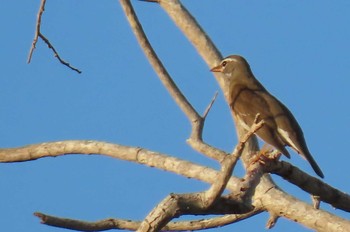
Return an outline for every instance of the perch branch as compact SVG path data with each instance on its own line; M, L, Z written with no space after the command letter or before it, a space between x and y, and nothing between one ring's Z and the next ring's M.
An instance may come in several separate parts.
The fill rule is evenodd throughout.
M288 163L283 161L272 160L264 165L266 171L280 176L289 182L297 186L303 190L319 198L319 200L330 204L334 207L345 211L350 212L350 202L346 203L344 201L345 199L349 199L349 195L340 191L333 187L314 177L307 174L298 168Z
M196 164L173 157L171 157L144 149L96 141L68 141L45 143L17 148L0 149L0 162L17 162L33 160L46 157L55 157L70 154L100 154L157 168L179 174L189 178L197 179L209 183L213 183L217 180L219 173L210 168L201 166ZM299 221L311 228L318 229L318 225L315 221L328 221L327 228L332 228L340 222L340 228L350 228L350 222L321 210L312 209L313 207L294 198L283 192L276 187L262 186L258 184L259 190L262 194L255 194L253 204L255 208L266 209L270 212L274 212L280 216ZM227 185L227 189L231 192L237 191L240 187L240 180L235 177L231 177ZM341 205L350 205L350 196L337 190L339 198L333 199ZM313 216L313 221L305 221L305 213ZM327 185L320 181L320 184L327 188ZM331 231L347 231L345 230L328 230ZM305 210L295 210L296 208ZM329 222L328 218L332 218Z
M219 172L207 167L202 166L194 163L170 156L145 149L134 147L126 146L98 141L80 140L66 140L68 141L51 142L31 145L15 148L4 148L0 149L0 163L19 162L31 161L42 158L50 157L54 157L66 155L77 155L82 154L89 155L96 154L103 155L118 159L137 163L178 174L188 178L193 178L204 182L213 183L218 179ZM315 178L309 177L312 181L307 184L308 188L305 188L303 182L296 181L295 183L291 180L294 176L290 176L287 180L313 195L317 195L321 197L333 196L333 200L329 197L329 203L339 209L350 212L350 196L342 192ZM303 172L299 169L285 162L281 161L276 163L277 167L283 167L283 169L287 169L287 173L294 173L301 172L300 176L308 176L308 174ZM240 179L231 176L227 186L230 191L236 191L240 186ZM276 173L284 178L287 177L276 171ZM267 162L266 170L269 171L269 165Z
M224 191L229 180L232 175L232 172L237 162L240 157L244 147L244 145L252 135L262 127L264 123L264 121L259 122L255 121L255 122L247 133L243 137L237 145L231 155L225 157L225 158L221 163L221 171L216 182L214 182L208 190L204 192L204 201L206 207L210 207ZM250 202L245 199L239 199L240 201L245 203ZM252 192L254 192L255 187L249 186ZM240 188L239 190L234 193L241 192L242 188ZM251 197L253 194L248 195Z
M218 177L217 181L215 181L207 191L199 193L185 194L172 194L164 199L164 200L153 209L143 221L137 231L142 232L158 231L173 219L187 213L194 215L197 213L196 210L204 214L204 211L208 210L212 211L216 204L220 202L219 198L223 192L232 174L233 169L240 156L244 146L244 143L259 129L263 126L264 121L257 122L257 119L251 128L235 148L233 154L226 157L221 164L222 169ZM234 206L228 207L232 210L239 210L240 213L245 213L252 210L251 204L245 204L248 201L239 199L241 203ZM226 202L225 206L229 206ZM214 212L210 212L211 215Z
M6 148L0 149L0 161L1 163L30 161L47 157L54 157L66 155L77 155L82 154L91 155L96 154L103 155L118 159L137 163L182 175L188 178L192 178L211 183L215 182L217 180L218 172L210 168L201 166L194 163L160 153L141 148L126 146L98 141L80 140L66 140L68 141L51 142L31 145L15 148ZM232 191L238 188L239 178L231 177L231 183L229 183L227 187Z

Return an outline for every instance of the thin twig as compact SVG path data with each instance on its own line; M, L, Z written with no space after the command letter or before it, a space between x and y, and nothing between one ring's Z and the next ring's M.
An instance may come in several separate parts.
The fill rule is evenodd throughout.
M214 103L215 102L218 95L218 91L216 91L210 103L206 109L202 117L203 119L204 120L205 120Z
M276 224L278 219L279 219L279 216L273 213L270 213L270 216L266 224L266 228L269 229L273 228Z
M72 66L67 62L62 59L59 54L54 47L50 42L41 32L41 22L42 16L45 10L45 8L46 0L41 0L41 2L37 16L36 27L34 38L30 49L27 61L27 63L30 63L32 58L33 53L36 47L37 42L39 37L41 38L54 53L54 56L58 59L60 63L75 71L79 73L79 74L82 73L80 70Z
M67 62L65 61L61 58L56 50L50 42L44 35L39 32L39 36L48 46L54 53L54 55L60 62L62 64L75 71L79 73L79 74L83 72L78 69L72 66Z
M31 61L32 56L33 52L36 47L36 43L37 43L40 31L41 23L41 21L42 15L45 10L45 8L46 0L41 0L41 2L37 16L37 18L35 34L32 44L28 57L27 63L30 63Z

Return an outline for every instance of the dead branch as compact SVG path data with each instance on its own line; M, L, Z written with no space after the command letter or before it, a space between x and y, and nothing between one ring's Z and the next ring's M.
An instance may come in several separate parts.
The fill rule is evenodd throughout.
M180 108L185 114L188 118L191 123L192 127L192 132L190 138L188 142L194 149L207 156L216 160L222 160L227 154L227 153L211 146L202 141L202 133L204 124L204 120L191 105L172 79L159 59L154 51L145 34L133 8L129 0L119 0L122 6L126 16L135 35L139 43L150 63L156 72L161 81L172 97Z
M41 219L41 223L46 225L74 230L83 231L102 231L114 229L127 230L137 230L142 222L140 221L135 221L131 220L119 219L110 218L94 222L89 222L81 220L77 220L65 218L56 217L51 215L44 214L39 212L34 213L34 215ZM174 222L170 222L161 230L170 231L199 230L219 227L237 222L253 216L257 214L263 212L259 209L255 209L249 213L241 214L231 214L223 216L206 219L188 221Z
M78 69L70 65L69 63L62 59L54 47L48 39L40 32L39 31L39 36L47 45L54 53L54 56L58 59L60 63L75 71L79 73L79 74L83 72Z
M264 166L266 171L271 173L276 174L282 177L286 180L295 185L314 196L316 196L321 201L331 204L335 208L350 212L350 197L347 193L342 192L335 188L314 177L307 174L298 168L294 166L289 163L282 161L273 161L269 162Z
M171 96L190 120L195 120L201 117L199 115L196 111L179 89L175 83L172 79L164 66L161 61L158 57L147 38L132 6L129 0L119 0L122 6L129 23L136 37L148 60L157 74L166 89L167 89Z
M204 112L202 117L203 119L204 120L205 120L213 105L218 95L218 91L216 91L213 97L213 98L208 106Z
M210 168L201 166L196 164L173 157L167 156L163 154L143 149L95 141L85 141L68 141L45 143L17 148L0 149L0 162L22 162L47 157L56 157L61 155L76 154L98 154L105 155L158 168L167 171L182 175L186 177L196 179L210 183L214 183L217 180L219 173ZM333 221L330 221L329 226L338 223L339 220L344 220L322 210L316 210L311 206L296 199L281 191L275 186L262 186L259 184L256 191L265 193L258 195L254 195L253 205L257 208L263 209L265 206L272 212L282 212L287 205L289 213L281 216L289 217L299 221L305 214L305 209L309 213L315 211L315 220L328 220L327 218L331 216ZM231 176L226 188L232 192L236 191L241 187L239 178ZM304 210L295 210L296 205ZM271 201L275 204L263 205Z
M211 168L206 167L187 161L164 154L148 150L135 147L126 146L98 141L82 140L66 140L68 141L51 142L31 145L15 148L4 148L0 149L0 162L2 163L31 161L42 158L50 157L54 157L66 155L82 155L80 154L90 155L95 154L109 156L114 158L137 163L182 175L187 178L192 178L209 183L213 183L217 181L219 173ZM322 181L312 177L295 167L285 162L281 161L275 164L276 167L282 167L288 170L287 173L299 173L298 176L312 178L317 180L317 185L313 184L315 182L309 182L305 185L305 181L297 182L291 182L311 194L320 196L321 198L337 200L328 202L337 208L350 212L350 209L343 207L350 205L350 196L330 186ZM241 180L233 176L231 176L226 188L233 192L240 188L241 184ZM276 174L285 178L286 176L276 172ZM267 162L266 171L269 171L269 165ZM288 181L296 179L291 177ZM267 189L263 191L271 191Z
M217 209L216 205L219 205L220 209L224 206L231 210L234 210L234 213L247 213L255 208L251 206L251 202L244 199L236 198L238 201L233 204L226 202L219 204L223 201L220 197L226 187L229 180L232 174L233 169L240 156L244 146L244 144L257 130L261 128L264 122L260 121L255 123L236 147L233 154L226 157L221 163L221 171L216 182L214 182L208 190L199 193L183 194L171 194L153 209L143 221L137 231L142 232L158 231L171 221L173 219L182 215L187 214L195 215L199 213L202 214L214 214L213 210ZM241 192L242 188L235 192ZM256 185L252 187L254 190ZM223 210L218 212L223 213ZM252 194L248 195L252 197Z
M216 202L209 208L204 204L202 193L191 193L189 194L171 194L168 196L152 210L142 222L140 226L137 231L140 232L154 232L159 231L167 224L173 219L187 214L194 215L200 215L223 214L243 214L251 212L253 210L252 207L245 205L244 202L236 202L224 197L218 198Z
M221 171L216 182L214 182L208 190L204 192L203 200L204 202L204 207L210 207L224 191L226 187L227 183L232 175L233 170L237 162L240 157L244 147L244 145L251 136L263 126L264 121L260 121L253 124L251 128L246 134L240 141L233 151L232 155L226 156L224 160L221 163ZM254 194L249 194L248 198L246 194L238 194L242 192L247 192L241 186L239 190L231 193L237 196L245 196L241 197L235 198L247 205L249 205L251 202L249 198ZM251 192L254 193L255 186L251 185L246 188L252 189ZM256 177L259 180L262 174Z
M67 62L61 58L59 54L51 43L41 32L41 22L42 16L45 10L45 8L46 0L41 0L41 2L37 16L36 27L35 34L30 50L28 57L27 63L30 63L32 58L33 53L36 47L37 42L39 37L41 38L54 53L54 56L58 59L60 63L77 72L80 74L81 72L80 70L72 66Z
M42 15L45 10L45 8L46 0L41 0L41 2L37 16L36 27L34 38L31 46L27 61L27 63L30 63L31 61L32 55L34 51L35 50L39 35L40 32L41 22Z

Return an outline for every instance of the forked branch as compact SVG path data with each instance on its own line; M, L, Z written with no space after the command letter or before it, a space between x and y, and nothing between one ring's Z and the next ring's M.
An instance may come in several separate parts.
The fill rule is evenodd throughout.
M80 74L81 72L80 70L70 65L69 63L62 59L57 51L51 43L41 32L41 26L42 16L45 10L45 8L46 0L41 0L41 2L37 16L36 27L35 34L30 50L28 57L27 63L30 63L32 58L33 53L36 47L37 42L39 37L41 38L54 53L54 56L58 59L60 63L77 72Z
M182 93L173 80L160 60L152 47L145 34L134 10L129 0L119 0L122 6L129 23L139 43L150 63L154 69L163 84L182 111L183 111L191 123L192 127L192 131L190 139L188 141L191 146L198 151L214 159L218 160L222 160L227 154L227 153L211 146L207 144L202 141L202 133L204 124L204 120L193 107Z

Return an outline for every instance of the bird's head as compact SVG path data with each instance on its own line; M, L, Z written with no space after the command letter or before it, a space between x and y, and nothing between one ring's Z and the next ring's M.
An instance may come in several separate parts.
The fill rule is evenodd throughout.
M223 59L220 63L220 64L214 67L209 71L214 72L219 72L224 74L230 78L230 79L234 79L234 77L242 76L249 76L251 73L250 68L248 63L242 56L236 55L232 55Z

